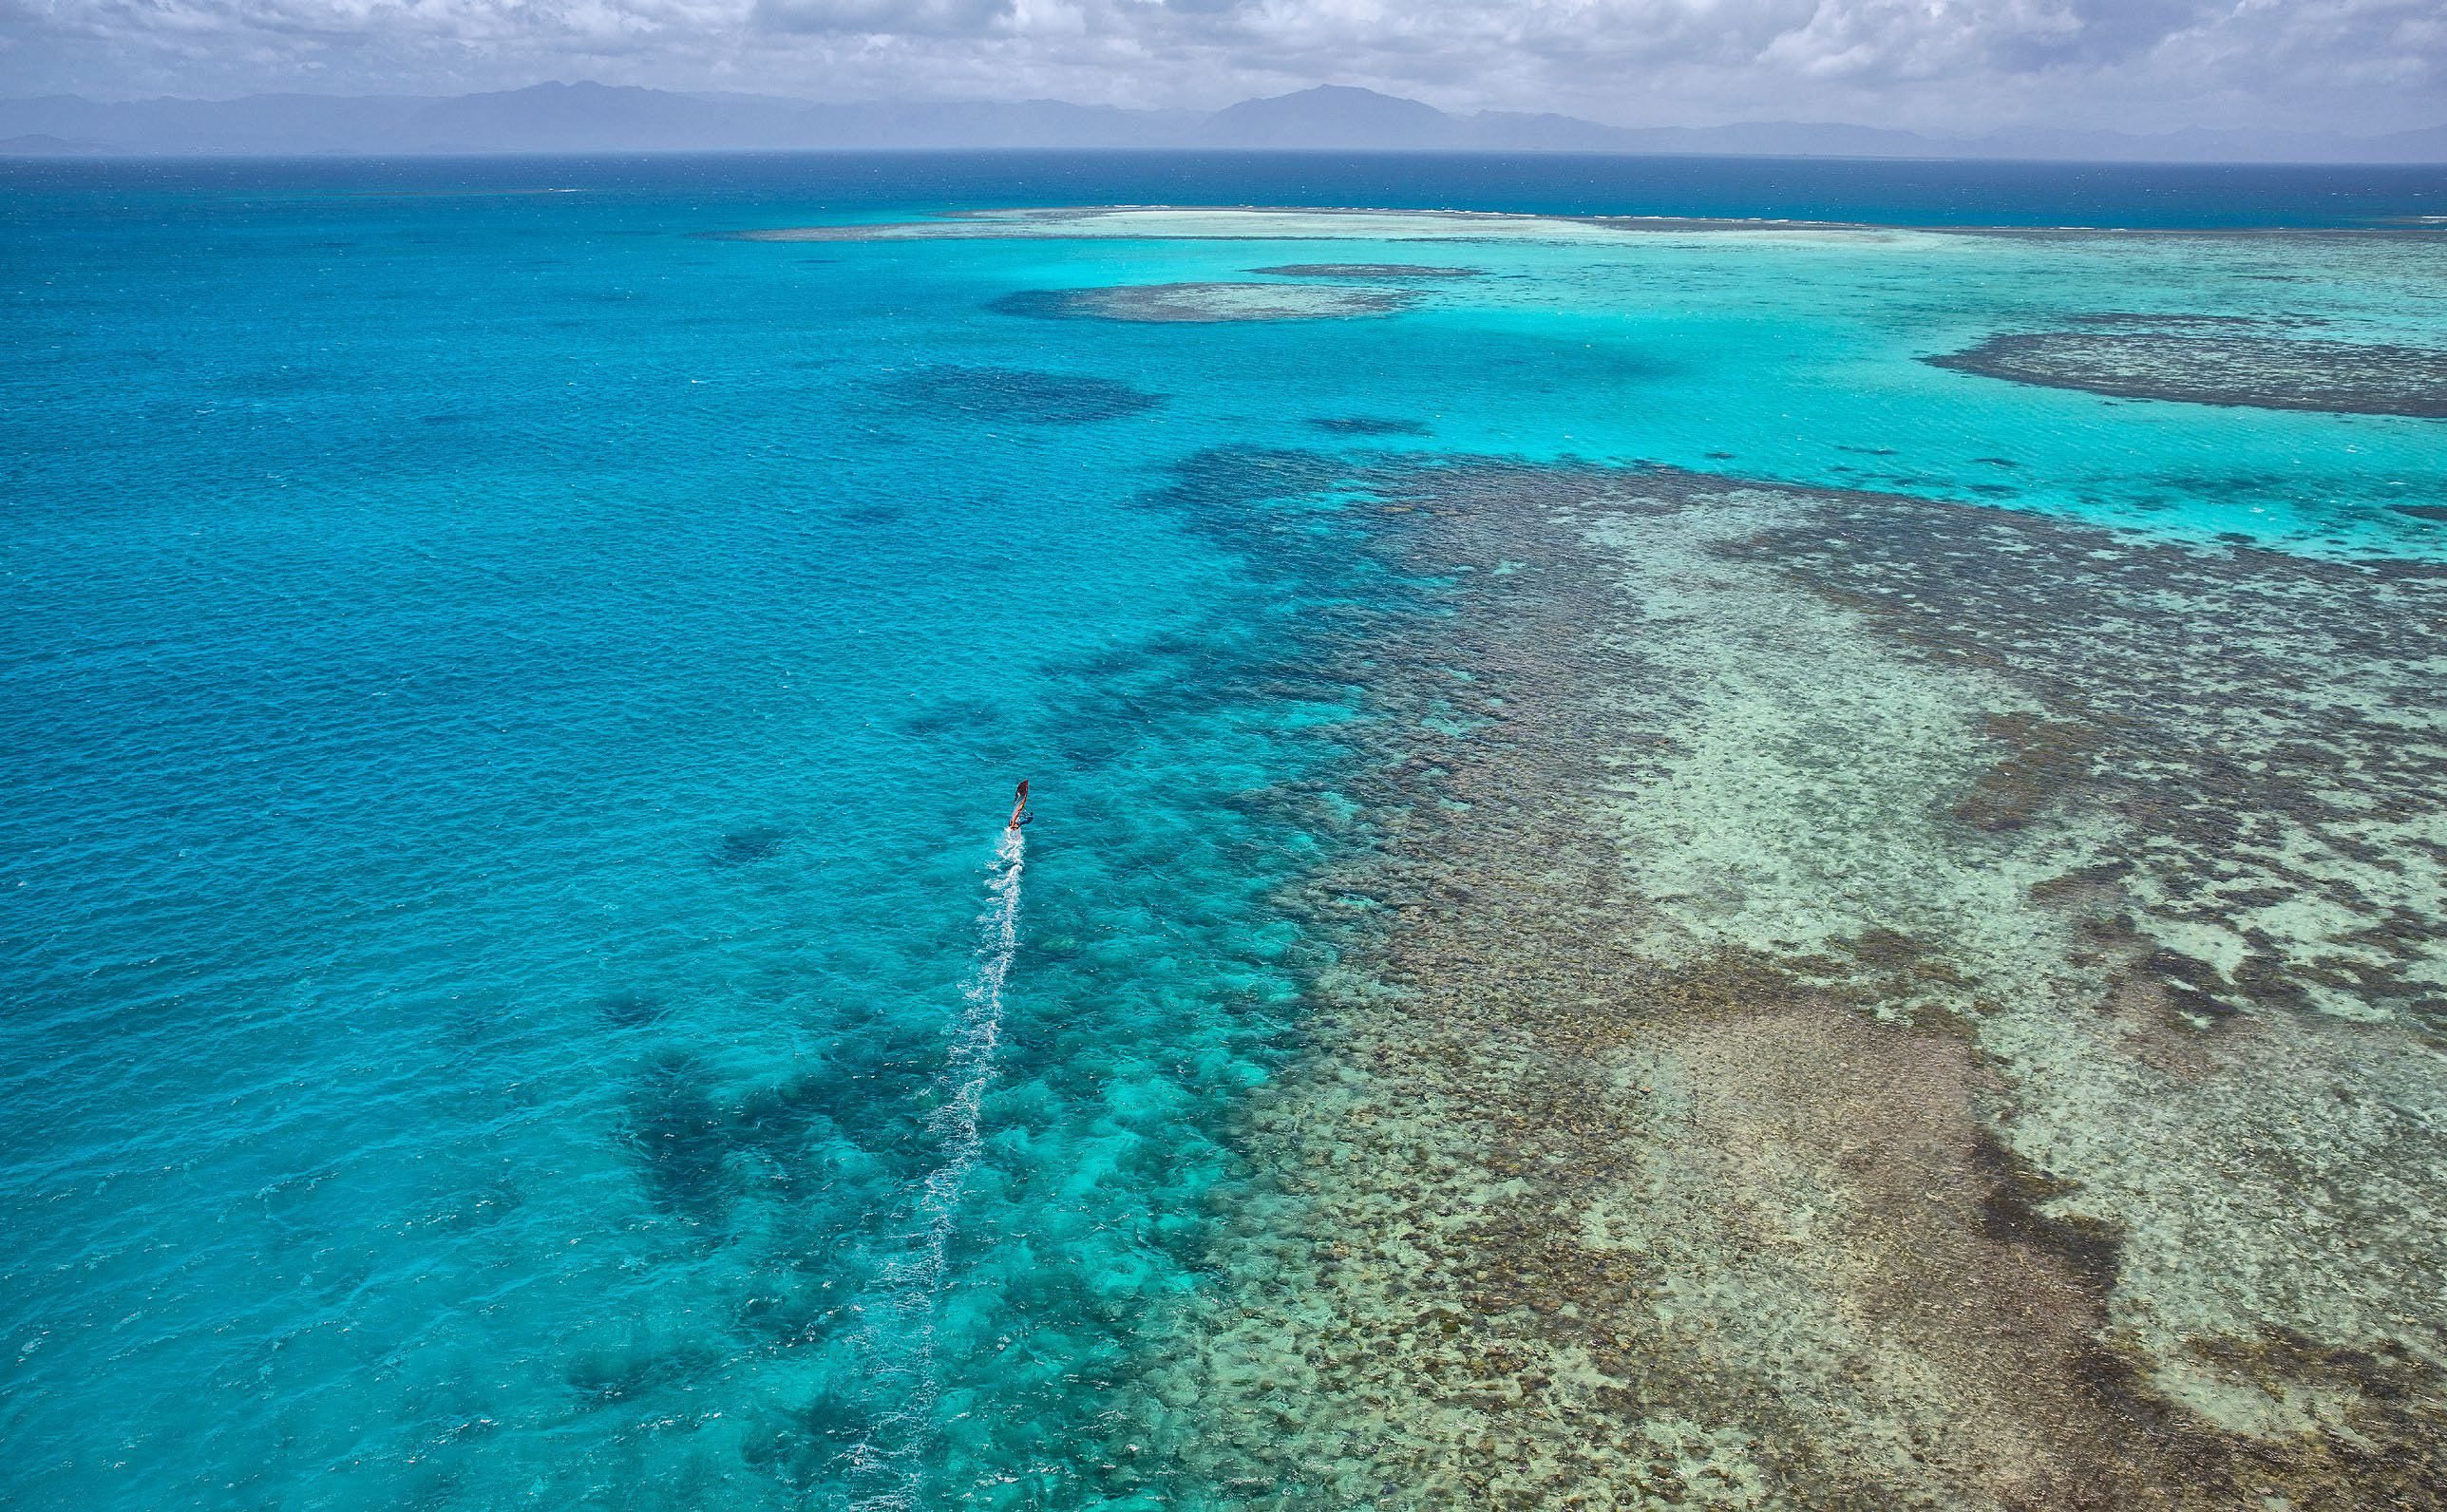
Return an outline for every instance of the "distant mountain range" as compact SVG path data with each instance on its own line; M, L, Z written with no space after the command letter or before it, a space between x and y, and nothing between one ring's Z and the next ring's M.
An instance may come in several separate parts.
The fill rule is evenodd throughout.
M1842 123L1758 123L1705 127L1614 127L1565 116L1492 111L1458 116L1419 102L1345 86L1323 86L1207 112L1126 109L1040 101L1003 103L818 104L757 95L683 93L579 82L452 97L259 95L226 101L163 99L108 104L69 96L0 101L0 156L533 154L912 148L1094 148L1404 150L2154 161L2447 162L2447 126L2381 136L2198 130L2153 136L2081 131L2013 130L1954 140Z

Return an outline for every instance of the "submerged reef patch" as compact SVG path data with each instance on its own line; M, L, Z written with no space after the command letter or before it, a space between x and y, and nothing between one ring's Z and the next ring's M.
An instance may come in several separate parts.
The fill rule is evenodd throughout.
M716 867L728 868L743 866L769 860L780 854L793 838L790 830L781 826L761 823L725 833L711 850L708 860Z
M1016 369L970 367L935 367L898 376L882 386L887 396L906 408L928 414L951 413L996 421L1038 425L1080 425L1125 418L1158 407L1166 399L1113 379Z
M1393 313L1408 306L1414 296L1404 291L1318 285L1194 282L1189 283L1019 292L994 301L990 308L1001 312L1047 318L1090 319L1151 323L1219 323L1344 318Z
M1484 276L1484 270L1465 267L1381 263L1302 263L1256 268L1247 271L1259 274L1301 278L1350 278L1390 281L1458 279Z
M629 989L608 992L597 1000L597 1008L605 1022L616 1029L635 1029L651 1026L662 1020L669 1011L666 1004L655 994L641 990Z
M2401 346L2304 339L2245 329L2254 324L2235 317L2160 317L2100 315L2087 318L2101 330L1998 334L1964 351L1925 359L1934 366L2041 387L2072 388L2115 397L2168 400L2226 406L2438 418L2447 416L2447 352ZM2145 322L2154 330L2126 330Z
M1314 417L1307 422L1312 427L1334 434L1359 436L1423 436L1431 433L1432 427L1422 422L1393 417L1341 416L1337 417Z
M1316 967L1308 1057L1254 1101L1243 1140L1260 1175L1218 1227L1215 1287L1142 1383L1147 1415L1121 1428L1244 1505L2317 1509L2447 1505L2447 1152L2440 1031L2447 1024L2447 719L2432 690L2447 648L2447 569L2163 545L2023 513L1683 474L1442 460L1344 471L1274 453L1205 459L1200 472L1247 471L1246 504L1211 529L1314 534L1323 510L1390 568L1432 586L1422 608L1355 614L1340 671L1372 692L1375 740L1360 773L1282 803L1367 817L1364 847L1326 864L1286 899L1333 942Z

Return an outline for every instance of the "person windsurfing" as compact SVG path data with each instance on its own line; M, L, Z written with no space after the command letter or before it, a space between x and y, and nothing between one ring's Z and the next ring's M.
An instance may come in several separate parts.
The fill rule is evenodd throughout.
M1029 798L1029 781L1023 780L1017 784L1015 801L1008 825L1009 830L1018 830L1034 818L1028 809Z

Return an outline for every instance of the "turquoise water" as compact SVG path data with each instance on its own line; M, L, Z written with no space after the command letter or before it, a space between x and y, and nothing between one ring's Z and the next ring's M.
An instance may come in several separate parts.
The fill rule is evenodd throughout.
M2447 240L2417 236L1992 237L1915 233L1659 234L1605 243L1099 239L751 243L718 233L1029 202L1367 202L1698 213L1685 180L1612 190L1597 169L1502 199L1470 166L967 161L14 169L0 230L6 539L5 963L0 1501L30 1507L1125 1505L1108 1470L1149 1415L1130 1387L1176 1301L1211 1280L1210 1227L1231 1208L1233 1110L1295 1050L1307 943L1272 894L1328 851L1339 736L1368 707L1313 654L1341 608L1402 600L1346 541L1366 516L1324 500L1300 527L1242 528L1253 457L1299 493L1318 450L1582 458L1919 493L2322 553L2441 556L2447 526L2395 507L2440 501L2440 422L2104 400L1933 369L1918 359L2096 312L2267 313L2345 339L2447 348ZM988 308L1022 290L1250 278L1245 269L1330 258L1480 268L1385 318L1191 326L1030 319ZM2183 180L2178 224L2323 223L2441 210L2437 175L2324 182ZM1751 213L1961 221L1978 181L1859 180L1853 164L1804 184L1751 183ZM1992 197L2023 224L2152 199L2153 179L2046 180L2014 169ZM1012 782L1037 790L1024 854L996 852Z

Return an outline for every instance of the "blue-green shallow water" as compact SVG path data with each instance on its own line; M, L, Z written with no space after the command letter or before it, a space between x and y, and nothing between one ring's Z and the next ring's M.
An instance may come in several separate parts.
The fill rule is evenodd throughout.
M1369 446L1674 463L2044 509L2195 537L2232 531L2300 549L2437 556L2447 529L2391 506L2440 499L2441 422L2108 402L1930 369L1915 359L2081 312L2267 312L2355 338L2445 346L2441 242L2423 238L1659 237L1628 248L1150 241L749 244L703 233L1005 204L1177 201L1409 205L1944 222L2330 225L2442 209L2441 176L1694 164L1288 160L974 159L9 168L0 213L0 475L6 497L5 969L0 1501L39 1507L1089 1505L1133 1408L1129 1375L1207 1261L1203 1227L1232 1193L1231 1109L1294 1047L1299 937L1267 895L1326 846L1266 795L1332 777L1337 730L1365 697L1309 672L1308 638L1335 603L1399 595L1351 554L1232 531L1214 447L1350 447L1322 419L1406 422ZM1325 260L1467 262L1490 275L1382 320L1186 327L1031 320L986 308L1020 289L1241 277L1252 266ZM1017 776L1038 784L1004 990L980 999L1001 809Z

